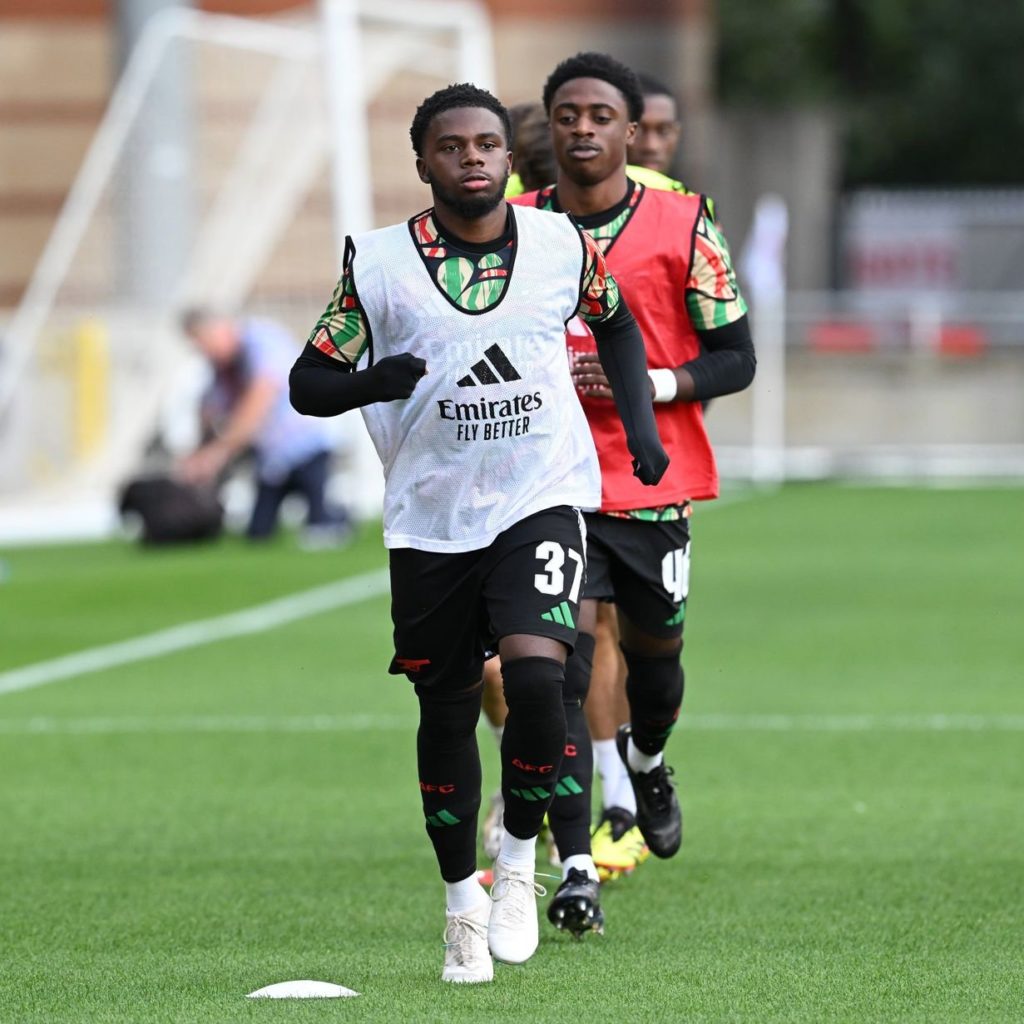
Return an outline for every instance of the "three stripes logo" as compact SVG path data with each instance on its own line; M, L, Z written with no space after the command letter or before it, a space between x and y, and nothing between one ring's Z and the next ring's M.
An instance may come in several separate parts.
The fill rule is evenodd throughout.
M442 809L436 814L427 815L426 818L427 823L436 828L454 825L460 823L460 819L455 816L446 810Z
M551 799L552 791L540 786L518 789L514 788L510 790L512 794L528 802L536 802ZM555 796L572 796L582 794L585 789L570 775L559 780L553 791Z
M573 796L582 794L585 790L571 775L567 775L558 781L555 788L555 796Z
M510 792L521 799L530 802L536 802L550 799L553 796L551 791L540 786L534 786L534 787L518 789L512 788Z
M458 387L471 387L479 385L490 385L518 380L521 376L498 344L494 344L484 351L485 358L479 361L471 367L471 372L457 381Z
M563 600L560 604L554 607L548 612L542 613L541 618L546 621L554 622L572 629L577 628L568 602Z
M685 601L674 614L665 621L665 626L674 626L682 624L685 618Z

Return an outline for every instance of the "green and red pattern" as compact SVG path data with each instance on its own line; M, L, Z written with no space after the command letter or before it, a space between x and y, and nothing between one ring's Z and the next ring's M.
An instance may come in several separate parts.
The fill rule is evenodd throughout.
M612 244L621 232L631 217L636 208L646 187L641 184L637 184L631 191L627 206L618 214L606 223L599 226L587 228L587 232L599 246L602 253L607 254ZM550 210L557 210L554 197L555 186L546 186L538 195L537 204L539 208Z
M620 296L618 286L613 276L609 273L603 253L598 244L587 231L581 232L585 243L586 266L584 272L578 315L586 322L599 322L607 319L613 315L620 303Z
M413 237L428 271L439 288L456 307L471 313L486 311L499 303L510 278L515 242L512 238L494 253L476 253L457 247L440 234L430 210L410 220ZM317 349L340 361L355 365L367 347L369 334L355 289L350 256L347 256L343 272L328 306L313 328L309 340ZM601 249L586 232L582 232L586 251L586 264L578 313L585 321L596 322L609 318L619 306L619 291L614 279L608 272Z
M736 321L747 312L747 306L739 290L727 242L714 221L705 211L698 220L690 279L687 288L687 303L691 321L698 330L714 329Z
M363 314L358 304L351 268L351 256L347 252L345 265L328 306L313 328L309 340L318 350L333 358L355 365L368 344L368 331Z
M496 252L477 254L455 248L440 235L430 210L412 220L412 230L422 257L436 283L455 305L468 312L480 312L491 308L499 302L507 285L514 246L513 240Z

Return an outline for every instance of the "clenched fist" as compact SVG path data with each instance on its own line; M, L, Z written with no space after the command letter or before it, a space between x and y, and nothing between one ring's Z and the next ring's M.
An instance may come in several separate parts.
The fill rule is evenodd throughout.
M407 352L383 358L364 372L373 378L373 387L376 401L390 401L408 398L412 393L419 379L427 372L424 360Z

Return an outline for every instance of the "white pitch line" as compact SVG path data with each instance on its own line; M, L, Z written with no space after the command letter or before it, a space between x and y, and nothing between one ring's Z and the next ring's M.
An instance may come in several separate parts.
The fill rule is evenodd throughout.
M129 734L276 733L326 733L360 731L412 731L417 725L416 714L385 714L355 713L266 716L257 715L151 716L123 716L68 718L48 716L0 719L0 735L106 735ZM801 733L938 732L1024 732L1024 715L1004 714L876 714L792 715L691 713L681 720L682 731L739 732L761 731Z
M681 727L702 731L727 731L731 730L797 732L874 732L1011 731L1024 731L1024 714L920 713L887 714L857 713L835 714L736 714L692 713L681 717Z
M379 596L389 590L388 570L377 570L224 615L190 622L128 640L100 646L0 673L0 695L26 690L51 683L228 639L261 632L318 614Z
M90 735L200 733L299 733L369 731L397 731L414 730L419 722L415 715L356 714L347 715L330 715L322 714L291 716L222 715L152 717L140 716L119 716L72 718L38 716L22 719L0 719L0 735Z

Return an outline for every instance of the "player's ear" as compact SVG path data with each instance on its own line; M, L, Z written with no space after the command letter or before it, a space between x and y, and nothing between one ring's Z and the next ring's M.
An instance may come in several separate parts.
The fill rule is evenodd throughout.
M633 142L637 133L638 127L638 122L632 121L627 123L626 136L626 141L627 145L631 145Z
M421 158L417 156L416 163L416 167L417 173L421 181L425 184L430 184L430 178L425 161Z

